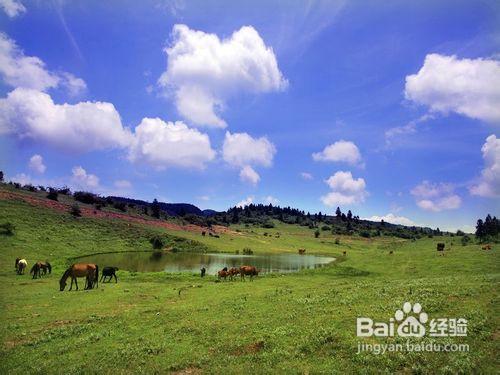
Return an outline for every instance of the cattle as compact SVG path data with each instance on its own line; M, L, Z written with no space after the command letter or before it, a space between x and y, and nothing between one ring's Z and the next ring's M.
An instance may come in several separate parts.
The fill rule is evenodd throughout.
M483 245L482 250L491 250L491 245L490 246L489 244L484 246Z

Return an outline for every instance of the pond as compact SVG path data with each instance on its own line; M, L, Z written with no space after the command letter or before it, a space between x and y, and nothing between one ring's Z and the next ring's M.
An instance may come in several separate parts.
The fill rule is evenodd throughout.
M307 269L319 268L333 262L336 258L324 256L289 254L268 254L248 255L221 253L189 253L185 252L173 253L129 252L94 254L74 259L75 262L90 263L97 263L100 267L107 266L114 266L122 270L141 272L185 272L198 273L201 267L205 267L208 275L213 275L224 267L238 267L242 265L250 265L255 266L262 272L267 273L272 272L287 273Z

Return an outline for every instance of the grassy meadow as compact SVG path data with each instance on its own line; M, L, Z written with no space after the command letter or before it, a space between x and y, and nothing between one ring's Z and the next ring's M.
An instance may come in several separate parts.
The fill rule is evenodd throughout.
M486 252L477 244L462 246L459 237L423 238L415 241L381 237L368 239L359 237L336 236L324 231L317 239L310 228L276 223L276 228L268 229L236 225L216 239L196 232L166 229L117 219L75 218L67 213L31 205L20 200L0 199L0 223L11 222L16 228L13 235L0 235L0 374L40 373L177 373L181 374L260 373L494 373L499 371L499 245ZM209 251L232 252L248 247L256 253L296 253L298 248L305 248L308 254L324 254L336 257L337 261L327 267L285 275L273 274L262 275L252 282L216 282L213 274L202 279L196 274L137 273L119 270L119 283L100 284L98 289L83 291L83 278L78 292L60 292L58 280L72 257L98 252L151 250L149 238L159 234L182 251ZM392 352L381 355L365 352L357 354L358 342L398 342L399 338L381 339L357 339L356 334L356 317L367 316L379 321L388 321L405 301L419 302L430 317L465 317L468 321L468 337L434 339L438 342L468 343L471 351L442 353ZM53 274L33 281L29 275L16 275L13 262L18 255L29 260L28 269L37 260L49 260L53 266ZM448 249L443 257L436 253L436 242L445 242Z

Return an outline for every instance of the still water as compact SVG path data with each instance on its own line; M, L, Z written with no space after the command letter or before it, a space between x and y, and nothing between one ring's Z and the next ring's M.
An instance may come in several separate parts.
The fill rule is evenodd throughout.
M224 267L238 267L242 265L250 265L255 266L264 273L272 272L287 273L305 269L319 268L333 262L336 258L323 256L290 254L254 255L248 255L221 253L210 253L206 254L194 253L160 253L160 255L149 252L123 252L119 253L94 254L75 259L75 262L90 263L97 263L100 267L109 266L114 266L122 270L141 272L188 272L197 273L202 267L206 268L208 274L214 274Z

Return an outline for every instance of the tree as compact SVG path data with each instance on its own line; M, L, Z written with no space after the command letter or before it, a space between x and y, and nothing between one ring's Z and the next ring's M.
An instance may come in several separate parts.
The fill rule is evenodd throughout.
M58 194L57 190L53 189L54 188L49 188L49 193L47 195L47 199L54 200L54 201L58 201Z
M320 235L320 231L317 229L314 233L315 238L318 238Z
M79 217L81 216L81 212L80 208L78 204L75 204L71 206L70 210L70 214L74 216L75 217Z
M164 243L163 239L159 236L155 236L150 239L150 243L152 244L153 249L158 250L158 249L162 249L164 247Z
M340 218L342 214L342 213L339 207L338 206L335 212L337 218Z
M235 209L234 208L233 213L231 221L233 224L237 224L239 221L239 214L237 209Z
M4 182L4 175L3 171L0 171L0 182Z
M154 199L151 206L151 216L156 218L159 219L160 217L160 206L157 200L158 199Z
M351 211L352 210L348 210L347 216L347 220L350 221L352 220L353 215Z
M477 221L476 228L475 236L479 239L482 240L485 236L485 231L484 224L482 219L478 219Z

